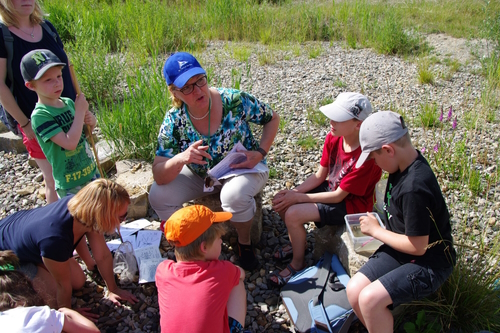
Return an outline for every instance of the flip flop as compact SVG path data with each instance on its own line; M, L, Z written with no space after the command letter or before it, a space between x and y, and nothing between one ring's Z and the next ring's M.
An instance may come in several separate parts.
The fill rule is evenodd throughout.
M287 284L291 277L296 274L298 270L294 269L290 264L287 264L286 268L280 272L274 272L270 274L268 279L269 279L270 284L276 287L282 288L285 284ZM282 276L278 273L280 273L286 269L290 270L289 271L289 274L285 276ZM271 278L275 277L276 281Z

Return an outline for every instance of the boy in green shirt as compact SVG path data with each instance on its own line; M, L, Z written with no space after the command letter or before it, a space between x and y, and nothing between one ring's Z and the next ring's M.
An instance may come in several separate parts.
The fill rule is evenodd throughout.
M62 68L67 64L61 62L55 54L45 49L37 49L28 53L22 58L20 66L22 75L27 88L37 93L38 101L32 114L31 119L32 128L43 151L52 167L55 184L55 189L60 199L70 193L75 194L88 183L100 176L96 171L96 164L92 151L87 142L83 129L84 124L90 125L92 131L96 124L96 118L88 109L88 103L83 94L79 94L74 102L68 98L60 97L63 90ZM95 262L86 248L86 239L82 239L77 246L77 248L88 269L92 271L95 267Z

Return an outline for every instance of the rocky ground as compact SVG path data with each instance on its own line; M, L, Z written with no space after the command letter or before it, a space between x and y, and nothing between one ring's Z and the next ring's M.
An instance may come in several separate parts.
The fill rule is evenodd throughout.
M425 149L424 155L430 160L434 159L433 148L440 139L452 142L466 137L469 155L476 161L473 165L483 183L483 190L471 200L462 199L469 189L453 187L444 173L437 172L453 217L454 228L457 232L465 226L472 234L483 235L486 243L498 232L496 221L500 218L500 190L497 176L499 133L495 119L500 119L498 105L486 112L482 106L484 81L479 74L481 64L468 53L467 42L440 35L432 35L428 39L437 60L430 67L436 77L434 86L418 84L418 63L396 57L379 55L368 49L350 50L337 43L304 44L298 49L274 50L258 45L211 42L199 60L207 68L211 68L220 86L231 86L232 73L242 73L241 89L249 91L262 100L269 102L282 118L282 126L268 157L272 175L264 191L263 223L264 229L261 242L256 246L261 267L253 272L247 272L248 310L245 326L250 332L285 332L290 330L288 318L279 296L279 290L269 287L266 277L269 272L284 267L283 263L273 261L272 254L277 245L287 242L286 230L276 213L271 208L271 198L278 190L299 184L318 167L323 141L329 126L316 124L310 120L319 105L345 91L360 91L368 96L375 110L396 110L404 115L409 125L414 145L419 149ZM86 288L74 294L73 301L79 306L89 306L101 315L97 325L104 332L158 332L159 313L155 285L149 284L128 286L140 300L137 305L115 308L103 297L106 291L99 279L89 276ZM15 211L43 205L44 201L37 196L42 183L38 170L29 166L27 154L0 153L0 218ZM421 124L422 105L434 105L445 108L445 120L449 106L453 106L452 119L444 129L424 129ZM242 48L251 49L248 65L235 59L234 53ZM222 258L235 261L235 254L228 239L223 248ZM172 257L172 249L162 242L163 255ZM318 145L308 148L300 142L304 139L311 139ZM151 210L149 218L154 222L154 228L159 225L157 217ZM453 58L461 64L457 72L450 65ZM451 121L456 117L458 127L451 133ZM311 50L322 50L319 56L311 57ZM308 242L310 248L314 247L314 239L309 235ZM362 332L363 328L357 325L350 332ZM259 65L265 57L270 63ZM309 252L307 259L312 264L312 256ZM474 120L477 115L479 120L475 126Z

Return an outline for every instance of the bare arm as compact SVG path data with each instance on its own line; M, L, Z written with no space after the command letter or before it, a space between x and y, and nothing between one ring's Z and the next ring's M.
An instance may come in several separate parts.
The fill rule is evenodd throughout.
M342 201L350 193L341 189L340 187L336 190L332 192L312 193L304 193L319 186L326 178L328 171L328 169L320 165L318 171L314 174L310 176L300 185L296 189L290 190L282 190L276 194L273 200L273 209L278 212L282 212L292 205L299 203L314 203L318 202L325 203L337 203Z
M429 237L428 235L424 236L408 236L392 232L381 227L372 213L368 213L368 216L364 216L360 217L360 223L361 231L365 234L373 237L388 245L397 251L418 256L425 254L428 245Z
M74 150L77 146L82 134L83 127L84 121L85 116L88 111L88 103L85 98L84 94L79 94L75 100L75 116L72 124L68 132L66 133L62 131L50 138L52 141L61 147L67 150Z
M115 282L113 268L113 258L107 246L103 235L96 232L87 232L86 234L95 260L100 273L107 286L109 292L108 297L115 305L120 305L120 300L129 301L132 305L139 300L130 292L118 288Z
M52 275L56 282L57 290L56 295L56 299L58 308L63 307L71 308L71 297L72 293L71 274L71 270L70 266L69 261L61 262L56 261L48 258L42 257L43 262L48 271Z
M98 328L88 319L79 313L69 308L64 307L57 310L64 314L64 323L62 332L69 333L96 333L100 332Z
M278 130L279 126L279 122L280 116L275 112L273 112L273 116L271 120L263 126L263 130L259 147L263 149L268 153L274 140ZM240 168L252 168L265 158L263 156L259 151L244 151L245 155L247 156L247 160L241 163L235 164L229 167L237 169Z
M178 154L171 158L167 158L162 156L156 156L153 163L153 176L156 183L160 185L168 184L178 176L184 165L193 163L203 165L207 164L206 158L211 159L213 158L206 151L209 146L202 146L202 140L198 140L192 144L187 150Z
M0 58L0 102L8 113L22 126L28 123L29 118L27 118L19 107L16 101L9 88L5 83L5 80L7 76L7 58ZM27 137L30 139L36 138L30 125L23 128Z

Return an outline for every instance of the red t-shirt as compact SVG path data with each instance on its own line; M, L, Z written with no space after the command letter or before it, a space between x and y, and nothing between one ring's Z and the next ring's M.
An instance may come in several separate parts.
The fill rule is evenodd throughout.
M360 168L356 169L355 165L361 153L361 146L353 151L348 153L343 150L343 138L334 136L329 132L326 137L321 160L320 165L328 169L328 179L330 191L334 191L339 187L350 194L344 199L348 214L361 213L373 210L374 198L374 192L376 184L381 177L382 171L375 163L373 159L367 160Z
M209 261L175 262L171 260L166 260L158 266L156 273L156 284L158 291L158 299L160 310L160 324L162 333L195 332L218 332L229 333L227 303L231 290L239 283L240 269L229 261L221 261L217 260Z

